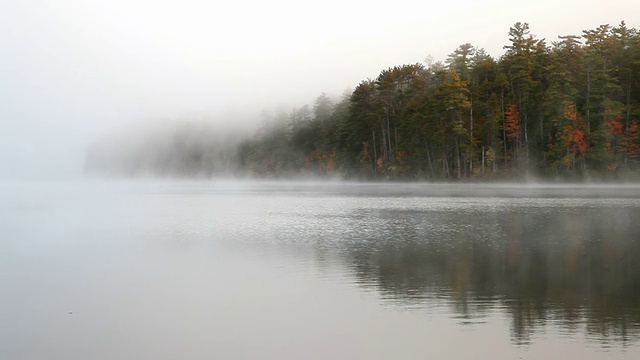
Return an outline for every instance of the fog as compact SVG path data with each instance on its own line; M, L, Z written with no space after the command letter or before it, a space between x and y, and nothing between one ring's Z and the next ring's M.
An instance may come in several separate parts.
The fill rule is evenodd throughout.
M605 23L618 24L626 15L640 13L640 4L633 0L593 1L544 1L508 5L500 1L459 1L453 7L445 3L433 4L401 1L383 5L364 1L339 2L334 0L305 5L290 1L220 3L203 1L50 1L25 0L4 3L0 16L0 179L19 180L68 179L83 174L85 150L91 143L135 126L170 119L174 121L215 119L216 126L228 127L232 124L258 122L264 109L287 109L312 102L320 93L337 96L363 79L374 77L383 69L400 64L421 62L428 56L441 61L460 44L469 43L485 48L491 56L499 56L508 39L507 29L517 21L526 21L539 38L578 32Z

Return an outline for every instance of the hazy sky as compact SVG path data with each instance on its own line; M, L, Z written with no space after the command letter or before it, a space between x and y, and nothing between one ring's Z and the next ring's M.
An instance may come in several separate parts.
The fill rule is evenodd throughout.
M459 45L468 42L483 48L496 57L503 53L502 46L508 43L508 30L516 21L529 22L533 34L551 41L558 35L577 34L605 23L616 25L624 19L631 28L640 26L640 0L603 0L475 1L469 0L431 2L399 0L385 2L336 0L309 2L282 0L261 1L139 0L41 0L7 0L0 4L0 178L40 178L78 173L86 145L100 134L140 121L159 118L194 118L214 114L237 112L247 113L280 106L286 109L312 102L322 91L335 96L390 66L421 62L429 55L441 61Z

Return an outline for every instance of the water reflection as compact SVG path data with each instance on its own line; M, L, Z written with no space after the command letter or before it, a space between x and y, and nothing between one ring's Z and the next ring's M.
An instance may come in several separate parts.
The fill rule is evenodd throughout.
M567 195L557 189L528 189L529 198L516 198L517 189L509 188L505 196L496 196L497 189L464 187L469 196L446 197L457 187L406 185L294 185L167 182L155 184L111 184L107 186L16 186L0 190L0 321L10 325L0 328L0 358L161 358L169 356L195 358L341 358L366 359L447 358L545 359L568 355L582 359L637 358L640 348L640 188L626 187L629 197L606 196L611 188L594 191L584 188Z
M463 324L475 324L498 309L510 315L513 342L528 343L535 332L552 325L569 334L582 331L595 340L605 342L614 341L623 344L640 339L640 209L617 202L610 203L577 202L539 199L522 205L496 205L496 200L488 200L481 204L448 203L443 209L421 208L405 209L394 207L377 209L363 216L361 211L354 209L341 239L334 243L344 251L343 255L362 285L375 287L385 300L412 309L444 303L449 305ZM349 229L372 228L362 241L348 241L361 235Z
M210 241L228 246L241 246L282 263L305 262L309 257L323 273L318 276L334 281L355 282L360 289L377 294L384 305L406 311L449 314L462 326L478 326L502 317L508 318L512 342L519 344L533 343L537 335L558 334L570 339L585 336L590 344L625 346L640 340L640 191L632 186L622 190L628 197L609 196L616 188L593 189L586 187L567 193L557 189L528 189L533 197L513 198L518 189L509 188L505 197L494 187L478 196L431 196L443 187L430 188L386 186L361 187L332 185L326 187L302 186L280 187L272 185L246 189L239 186L232 195L206 188L193 198L176 195L177 204L153 208L186 209L179 221L189 232L212 233ZM174 217L175 209L167 213Z

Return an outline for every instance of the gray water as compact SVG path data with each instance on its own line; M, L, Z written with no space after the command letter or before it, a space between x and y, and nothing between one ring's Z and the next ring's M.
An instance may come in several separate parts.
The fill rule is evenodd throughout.
M70 184L1 184L0 194L0 359L539 359L562 358L591 359L640 359L640 186L550 186L227 182L166 182L96 183Z

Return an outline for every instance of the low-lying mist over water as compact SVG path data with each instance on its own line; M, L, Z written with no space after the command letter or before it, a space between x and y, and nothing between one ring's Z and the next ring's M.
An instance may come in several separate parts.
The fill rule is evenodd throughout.
M611 187L484 185L221 181L135 182L1 185L0 190L0 283L2 287L0 318L5 325L0 330L0 358L209 358L371 358L478 357L543 359L580 354L582 359L636 359L640 354L640 202L640 189L636 186Z

